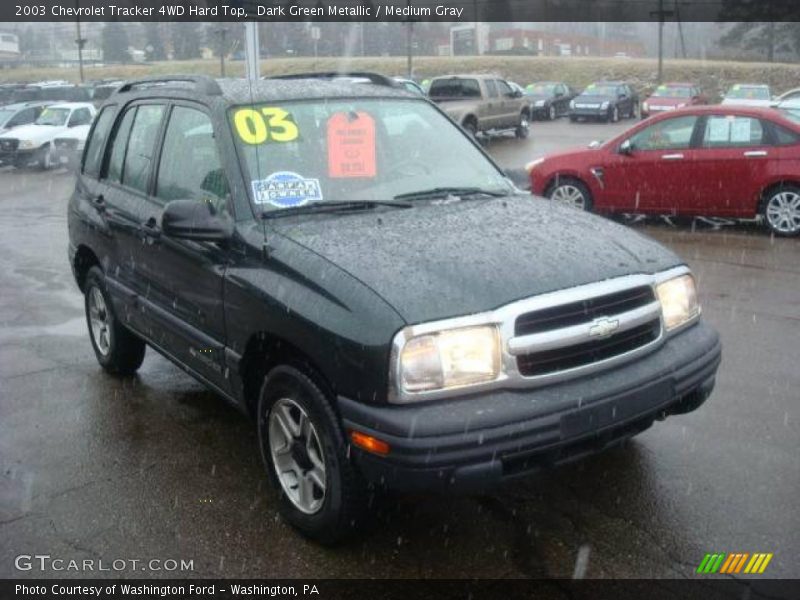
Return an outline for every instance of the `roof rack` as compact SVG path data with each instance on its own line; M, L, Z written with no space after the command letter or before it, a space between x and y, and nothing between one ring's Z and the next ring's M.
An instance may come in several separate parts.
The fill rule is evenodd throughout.
M215 79L209 76L201 75L179 75L175 76L158 76L141 78L134 80L126 81L116 90L116 94L129 92L139 87L151 87L168 85L171 83L186 83L193 84L196 90L207 95L221 95L222 91L219 85Z
M372 84L390 87L401 87L393 78L375 72L359 71L329 71L327 72L318 72L298 73L265 77L264 79L289 80L306 79L326 79L330 80L340 78L363 78L369 80Z

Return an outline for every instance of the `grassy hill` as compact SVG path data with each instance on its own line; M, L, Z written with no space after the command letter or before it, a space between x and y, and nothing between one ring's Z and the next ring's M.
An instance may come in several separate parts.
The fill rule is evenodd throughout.
M415 78L422 79L435 75L462 72L493 72L524 85L536 80L563 80L579 89L595 79L619 79L631 81L643 92L651 88L656 79L657 66L655 59L582 58L484 56L480 57L414 57ZM666 60L664 69L666 81L696 81L712 96L720 94L732 84L738 82L769 83L777 93L800 85L800 64L713 61ZM406 70L406 59L402 57L344 58L287 58L267 59L262 61L262 75L304 71L347 69L376 71L391 75L404 75ZM130 65L114 65L86 68L86 79L115 78L130 78L155 74L196 73L219 75L219 63L215 60L162 62ZM0 81L30 81L65 78L77 82L77 68L37 68L33 69L16 69L0 71ZM244 62L230 61L226 64L228 76L240 76L244 74Z

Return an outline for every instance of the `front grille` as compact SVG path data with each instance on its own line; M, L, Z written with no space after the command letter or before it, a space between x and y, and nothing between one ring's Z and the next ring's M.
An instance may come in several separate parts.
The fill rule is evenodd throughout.
M19 139L4 139L0 141L0 150L9 152L12 151L16 151L18 147L19 143Z
M531 377L559 372L588 365L620 355L637 349L657 340L660 336L661 326L660 320L656 318L651 321L613 335L604 339L598 339L569 346L525 354L517 357L517 366L520 374L526 377Z
M640 286L614 293L526 313L517 318L515 325L515 335L519 336L532 334L591 322L596 318L613 316L639 308L653 302L655 298L652 286Z

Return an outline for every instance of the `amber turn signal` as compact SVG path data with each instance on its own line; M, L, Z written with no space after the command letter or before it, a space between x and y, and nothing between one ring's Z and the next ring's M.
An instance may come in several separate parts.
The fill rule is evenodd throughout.
M372 453L385 456L390 452L390 448L389 444L381 440L358 431L351 430L350 435L350 439L355 446Z

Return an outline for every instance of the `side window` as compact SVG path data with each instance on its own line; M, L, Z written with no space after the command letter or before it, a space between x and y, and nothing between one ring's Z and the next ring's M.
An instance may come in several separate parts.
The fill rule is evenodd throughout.
M100 171L104 147L110 131L113 120L114 112L114 107L106 107L100 114L88 140L84 158L83 172L89 175L98 175Z
M789 145L800 143L800 135L784 127L773 123L772 126L774 133L776 144L780 146Z
M656 150L687 149L690 145L693 131L697 120L697 116L684 116L661 121L636 133L630 140L634 149L643 151Z
M497 86L493 80L486 80L485 83L487 91L488 97L493 98L497 98L498 94Z
M147 192L147 185L150 168L155 148L156 139L165 109L165 105L141 105L138 109L130 134L125 157L122 175L122 184L143 192Z
M513 91L511 87L504 81L498 79L496 82L499 93L502 96L509 96Z
M759 119L748 117L729 115L712 115L707 118L702 143L702 147L709 148L742 147L763 145L765 143L764 136L764 130Z
M122 179L122 171L130 132L137 109L137 107L132 107L127 109L115 132L112 148L107 171L107 179L112 182L121 183Z
M172 111L165 135L158 171L156 190L156 198L163 203L176 199L196 199L208 202L217 210L227 210L229 191L227 180L221 163L210 118L202 111L177 105Z
M82 108L74 110L70 118L68 123L68 127L71 127L81 125L85 125L91 123L91 114L88 108Z

